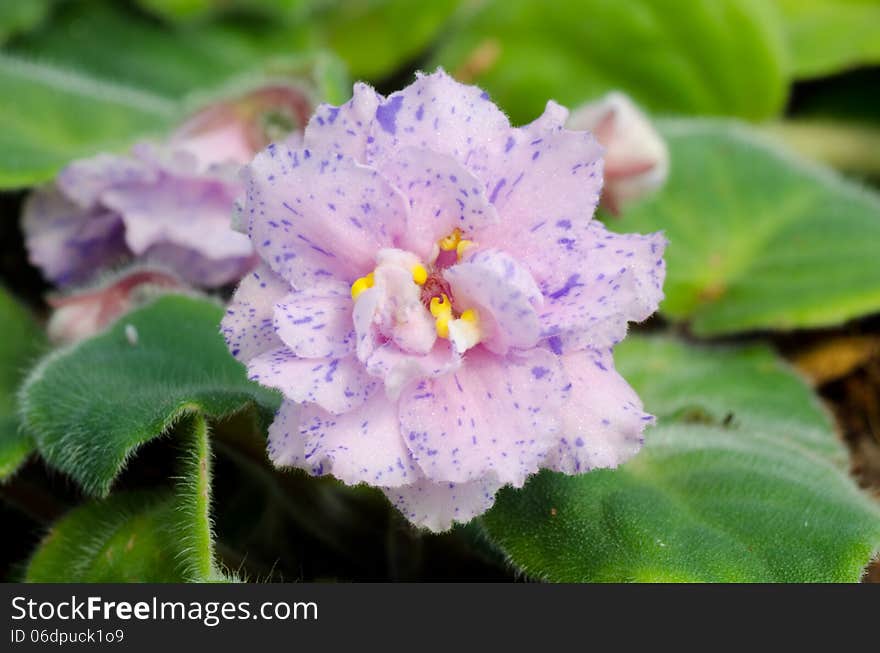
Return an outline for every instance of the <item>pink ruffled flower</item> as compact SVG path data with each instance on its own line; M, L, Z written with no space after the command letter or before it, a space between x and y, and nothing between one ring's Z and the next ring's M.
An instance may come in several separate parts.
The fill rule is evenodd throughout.
M56 286L69 287L89 281L97 272L131 260L160 265L194 286L215 287L238 281L253 267L256 259L248 237L231 229L231 221L236 199L244 187L238 176L240 167L268 143L266 126L260 122L268 113L286 116L291 127L304 123L310 104L303 92L293 88L273 86L257 90L236 100L216 104L195 115L164 144L139 143L126 155L102 154L67 165L54 182L34 192L25 204L23 227L31 260Z
M385 98L364 84L355 85L353 98L341 107L320 106L307 126L302 147L269 146L246 168L247 188L242 213L262 264L241 283L221 327L233 355L246 364L251 378L282 391L285 399L269 433L268 453L273 463L379 487L412 523L439 531L487 511L501 486L519 486L542 467L570 474L619 465L641 448L643 430L651 421L636 394L614 369L611 348L625 336L628 322L647 319L662 298L664 237L614 234L592 219L602 185L602 148L589 133L564 130L567 110L551 101L537 121L517 129L479 88L459 84L440 70Z

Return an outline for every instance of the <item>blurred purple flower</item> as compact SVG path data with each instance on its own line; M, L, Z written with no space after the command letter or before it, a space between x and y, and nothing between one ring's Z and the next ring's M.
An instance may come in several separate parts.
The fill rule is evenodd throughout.
M131 260L162 266L188 283L200 287L215 287L237 281L252 268L256 259L248 237L230 228L235 199L244 190L237 171L268 143L276 123L266 123L267 118L282 116L288 129L304 123L311 106L304 92L291 87L274 86L259 89L238 99L214 104L195 115L164 144L139 143L126 155L102 154L72 163L62 170L55 182L35 191L25 203L23 226L30 258L55 285L66 288L89 281L97 272Z
M501 485L521 486L529 475L544 467L572 474L620 464L640 449L644 427L651 422L636 394L613 368L612 347L624 337L628 322L647 319L662 298L664 237L614 234L592 219L602 185L602 149L590 133L564 130L568 111L551 101L538 121L516 129L480 89L457 83L440 70L385 98L363 83L355 86L353 99L341 107L320 106L306 128L302 147L270 146L246 167L247 187L241 213L262 264L241 283L221 325L232 354L247 364L251 378L282 391L286 398L269 432L269 455L275 464L380 487L411 522L441 531L487 511Z

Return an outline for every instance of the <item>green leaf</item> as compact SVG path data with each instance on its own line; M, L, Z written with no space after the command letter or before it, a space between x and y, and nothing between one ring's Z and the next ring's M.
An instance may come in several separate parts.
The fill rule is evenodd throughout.
M117 3L76 3L67 7L44 28L15 41L13 51L22 55L59 63L90 76L110 82L138 88L169 100L175 100L196 90L217 87L235 76L257 68L269 54L296 53L298 44L290 39L282 46L276 33L256 27L248 30L229 23L219 23L198 27L168 28L127 11Z
M102 151L112 151L122 148L138 137L160 132L169 126L177 114L176 103L140 90L110 83L55 67L39 64L0 53L0 85L3 89L0 105L0 121L3 125L0 135L0 188L24 187L49 179L68 161Z
M630 336L615 353L619 366L659 418L659 426L648 430L644 450L618 470L598 470L577 477L545 472L532 479L523 490L502 490L495 507L482 519L489 535L518 567L534 577L555 581L856 582L880 546L880 508L861 494L836 461L845 454L828 421L804 383L765 348L693 348L666 338L649 339Z
M667 186L652 199L629 209L611 228L624 232L664 229L668 238L666 296L660 310L671 319L691 321L694 332L700 335L726 334L759 329L788 329L828 326L880 310L880 259L875 248L880 239L880 202L877 195L846 181L829 170L807 164L746 127L732 123L681 120L661 124L671 150L672 168Z
M880 3L875 0L776 0L782 11L792 54L793 73L799 78L819 77L857 66L880 63L880 38L877 33L880 22Z
M281 20L297 17L302 18L308 6L317 0L135 0L142 8L170 22L178 22L182 23L200 21L228 13L236 13L259 16Z
M91 501L73 510L52 527L29 562L24 580L32 582L200 582L222 578L215 566L210 516L210 473L211 460L206 422L199 414L186 418L186 447L180 476L174 492L162 491L122 493L103 500Z
M756 120L777 114L783 107L787 93L784 43L777 15L761 0L694 0L684 3L673 0L596 0L555 2L553 8L528 0L491 0L483 3L455 30L436 56L434 61L484 86L516 122L526 122L540 113L549 97L571 107L614 89L622 89L652 111L733 115Z
M400 66L417 57L438 35L460 4L462 0L438 0L414 3L410 0L350 0L328 4L325 11L317 14L313 19L322 40L345 60L354 77L378 80L395 72Z
M70 475L87 493L104 497L128 460L141 445L165 433L181 416L196 412L218 419L256 405L263 428L269 424L280 401L277 394L247 380L244 368L230 356L218 328L223 309L210 301L171 294L125 316L105 333L48 357L32 373L21 392L22 414L28 431L34 435L39 451L48 464ZM133 328L138 337L134 345L125 333Z
M39 25L48 15L54 0L6 0L0 4L0 44L19 32L26 31Z
M16 411L16 393L28 367L33 363L44 342L43 334L34 323L27 311L17 304L13 298L0 286L0 320L3 335L0 339L0 483L11 477L34 449L33 441L20 427L19 421Z

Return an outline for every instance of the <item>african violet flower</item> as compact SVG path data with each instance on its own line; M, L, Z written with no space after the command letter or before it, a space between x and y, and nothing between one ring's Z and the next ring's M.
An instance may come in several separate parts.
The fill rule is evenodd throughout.
M460 85L440 70L385 98L364 84L355 85L353 98L341 107L320 106L307 126L302 147L270 146L247 167L243 218L262 263L239 287L221 326L231 351L260 383L280 389L285 399L269 432L268 453L274 463L380 487L410 521L441 531L487 511L501 485L521 486L529 475L544 467L572 474L620 464L640 448L644 427L651 421L636 394L613 368L612 347L624 337L628 322L648 318L662 297L664 239L659 235L617 235L591 219L602 186L602 149L589 133L564 130L567 110L551 101L538 121L513 129L504 114L476 87Z
M241 166L268 143L260 120L270 109L274 115L284 110L291 114L291 124L304 124L307 103L301 90L280 86L262 88L235 100L212 105L192 117L166 142L159 144L143 142L134 146L128 155L101 154L69 164L58 176L54 183L35 191L27 201L22 223L31 261L41 268L46 278L63 288L89 281L97 271L131 260L160 265L192 285L211 288L240 280L255 264L254 250L246 236L231 229L230 223L235 201L243 187L238 175Z
M596 101L582 106L574 111L567 122L567 128L590 130L605 148L605 186L602 198L603 206L616 215L626 203L642 198L659 189L666 181L669 169L669 153L665 142L647 117L626 94L613 92Z

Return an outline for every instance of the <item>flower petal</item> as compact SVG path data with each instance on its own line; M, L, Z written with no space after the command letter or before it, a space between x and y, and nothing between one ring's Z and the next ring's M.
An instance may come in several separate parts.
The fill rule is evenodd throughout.
M490 197L501 217L500 223L476 234L476 241L490 244L512 254L525 263L539 283L557 284L581 266L578 237L590 221L598 203L602 184L602 148L590 133L566 131L560 128L542 130L522 129L511 131L508 150L495 168L495 174L489 181Z
M376 164L393 157L395 152L407 147L426 149L452 157L481 179L492 154L501 147L510 129L509 120L489 98L488 94L473 86L461 84L442 71L427 75L418 72L416 81L404 89L389 96L376 110L376 120L372 135L375 141L367 147L367 162Z
M121 156L106 154L99 154L93 157L72 162L59 173L56 182L57 187L65 197L82 208L92 208L99 204L105 191L114 187L148 185L155 183L159 176L159 171L148 161L143 161L136 157Z
M31 263L40 268L45 277L59 286L78 284L88 280L97 270L124 258L128 252L124 239L124 226L117 215L100 209L83 209L65 198L56 188L50 186L34 191L25 202L22 217L22 227Z
M484 333L481 342L492 351L503 355L511 348L530 348L537 342L541 331L541 325L537 311L543 302L541 292L530 273L509 254L495 250L477 252L467 257L465 261L446 270L444 276L449 281L457 308L463 310L475 307L479 309L480 329Z
M454 522L465 523L487 511L494 504L495 494L502 484L498 482L492 473L484 477L464 483L455 483L435 482L425 479L406 486L381 488L388 498L408 520L417 526L423 527L435 532L442 532L450 529Z
M327 104L319 105L305 130L303 140L304 146L316 152L326 152L350 157L361 163L365 162L365 149L373 128L376 110L383 98L370 87L362 82L354 85L352 99L338 107Z
M406 390L401 396L401 427L405 440L418 464L429 479L459 483L480 478L493 471L501 482L521 486L527 476L539 468L549 449L558 442L559 422L558 410L567 398L567 381L560 363L554 355L544 350L532 350L519 357L499 358L478 347L469 351L460 371L434 379L428 379Z
M354 352L356 342L352 317L353 303L347 291L343 288L344 294L334 294L309 290L297 291L283 298L275 305L274 322L278 335L293 353L302 358L342 358Z
M557 353L577 350L588 346L598 349L612 346L624 338L629 322L643 321L654 312L663 297L663 283L665 276L665 263L662 257L666 242L662 234L617 234L606 230L602 224L596 221L588 226L580 240L582 251L581 271L572 274L559 286L545 290L546 302L541 316L543 335L548 338L548 345Z
M309 359L296 357L286 346L259 354L248 363L249 378L264 385L279 389L287 398L300 403L315 403L331 413L341 414L360 406L376 389L379 383L367 374L362 364L354 357L335 359Z
M595 350L585 350L561 357L562 363L572 384L571 396L562 411L562 436L558 445L548 457L546 465L552 469L569 474L583 473L598 468L613 468L625 462L639 451L643 442L643 430L655 420L651 415L645 413L641 401L636 393L614 368L610 352L601 353Z
M392 342L385 343L372 353L366 363L368 373L384 380L386 396L397 399L405 387L414 381L441 376L456 370L461 364L461 357L454 352L448 341L440 340L428 354L416 355L403 351Z
M289 400L284 400L269 429L267 449L268 456L272 463L279 467L304 467L305 439L301 434L299 429L301 405Z
M265 264L261 264L243 279L232 298L219 327L229 349L234 357L245 363L260 354L281 347L283 343L276 334L273 321L275 303L291 291L287 282L276 275Z
M192 250L205 258L221 261L226 258L246 258L252 255L253 249L247 237L230 229L231 213L238 186L218 182L170 177L164 177L159 184L109 189L102 194L102 203L119 214L126 226L126 243L135 255L140 256L157 244L171 244ZM186 270L178 270L182 276Z
M409 206L409 217L406 231L399 247L417 253L424 261L429 259L438 241L448 236L458 227L466 236L487 225L497 223L498 219L495 209L489 202L482 182L451 157L428 150L405 148L382 163L379 169L382 174L407 199Z
M206 257L198 250L169 243L156 243L141 257L145 264L153 264L171 271L190 284L201 287L218 287L237 281L253 268L257 259L252 252L246 255L226 257L215 259Z
M249 234L259 254L274 270L299 289L332 281L350 283L372 270L377 250L390 244L405 228L407 211L401 197L376 171L338 155L305 149L292 150L282 145L271 145L247 167L248 184L243 212L249 221Z
M365 482L372 485L395 486L412 482L419 473L400 434L398 402L389 400L382 392L376 392L362 405L342 415L334 415L314 405L302 406L299 426L301 437L305 439L304 467L316 475L330 474L349 485Z

